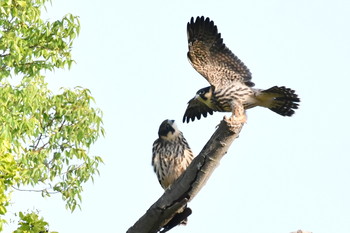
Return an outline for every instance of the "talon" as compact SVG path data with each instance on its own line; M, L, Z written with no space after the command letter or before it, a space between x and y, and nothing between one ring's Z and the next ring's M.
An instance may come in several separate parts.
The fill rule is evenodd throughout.
M231 119L231 121L241 124L242 124L246 123L246 115L244 114L238 115L232 114Z
M224 116L223 120L226 122L229 127L233 127L235 125L235 121L232 119L232 115L231 117Z
M231 118L233 122L239 123L242 124L246 123L246 116L244 115L238 116L232 115L232 118Z

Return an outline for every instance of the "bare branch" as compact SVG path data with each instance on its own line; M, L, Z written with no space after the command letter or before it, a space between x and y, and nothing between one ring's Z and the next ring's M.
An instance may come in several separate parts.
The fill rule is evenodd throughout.
M185 206L188 202L192 200L205 184L214 170L218 165L220 160L226 153L235 138L237 138L242 128L243 124L224 119L219 125L217 129L199 154L192 162L183 175L168 189L165 192L147 211L133 226L128 229L127 233L156 233L165 225L169 222L176 212Z

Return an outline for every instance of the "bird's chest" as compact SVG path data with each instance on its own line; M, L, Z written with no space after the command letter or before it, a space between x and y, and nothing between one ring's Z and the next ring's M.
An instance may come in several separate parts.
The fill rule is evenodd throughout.
M225 87L219 88L217 88L213 94L212 103L216 106L215 110L220 111L226 111L224 112L232 111L232 107L235 104L239 103L244 105L248 98L249 99L252 94L253 96L253 91L248 87L244 85L230 85Z

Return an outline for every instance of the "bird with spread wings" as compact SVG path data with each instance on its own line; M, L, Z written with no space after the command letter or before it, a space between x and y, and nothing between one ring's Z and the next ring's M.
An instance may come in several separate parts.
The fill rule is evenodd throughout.
M195 118L199 119L203 116L206 117L216 111L223 112L232 112L232 116L235 120L243 123L246 121L245 110L257 106L265 107L283 116L292 116L300 101L294 90L281 86L275 86L265 90L261 89L253 88L254 84L251 80L252 76L250 71L238 57L232 53L228 47L224 44L216 25L208 18L201 17L197 17L195 22L193 16L187 26L188 45L189 49L187 56L192 66L209 82L210 86L200 89L196 94L189 102L183 118L183 122L195 121Z

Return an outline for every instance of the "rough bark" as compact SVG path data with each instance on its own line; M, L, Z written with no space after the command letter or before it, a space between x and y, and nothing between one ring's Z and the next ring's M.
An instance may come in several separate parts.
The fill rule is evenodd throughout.
M232 122L231 117L229 120L225 118L220 123L217 129L197 157L192 162L182 176L168 189L164 193L147 211L133 226L128 229L127 233L156 233L166 224L170 221L173 216L190 201L191 201L204 185L212 173L218 165L222 157L225 155L235 138L237 138L244 124L236 122Z

